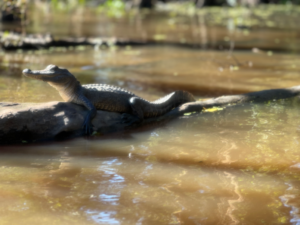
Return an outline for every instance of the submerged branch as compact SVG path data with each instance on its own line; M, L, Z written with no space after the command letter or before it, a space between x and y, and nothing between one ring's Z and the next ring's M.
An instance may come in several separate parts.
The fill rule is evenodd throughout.
M198 112L206 108L229 105L245 103L255 103L264 102L272 100L291 98L296 96L300 94L300 86L294 86L294 87L283 89L276 89L266 90L237 95L222 96L217 98L211 99L205 101L188 103L184 104L171 112L181 115L185 113L194 111Z
M244 103L254 103L265 102L273 100L285 99L294 97L300 94L300 86L294 86L294 87L283 89L273 89L260 91L237 95L233 95L223 96L202 101L186 103L174 109L168 113L159 118L161 120L170 119L184 115L185 113L196 112L200 112L204 109L223 106L231 106ZM156 120L155 118L151 118L143 122L148 123Z

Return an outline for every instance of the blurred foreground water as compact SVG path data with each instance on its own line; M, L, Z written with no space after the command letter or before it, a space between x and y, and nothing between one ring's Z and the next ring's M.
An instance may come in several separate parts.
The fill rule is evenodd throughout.
M247 105L212 113L204 113L190 117L186 117L155 128L141 129L128 133L115 136L81 138L71 141L30 145L1 147L0 158L0 171L1 221L5 224L39 224L42 220L44 224L83 224L257 224L286 224L294 221L299 222L300 192L299 171L300 167L299 150L299 121L298 110L300 102L297 98L286 101L280 101L262 105Z

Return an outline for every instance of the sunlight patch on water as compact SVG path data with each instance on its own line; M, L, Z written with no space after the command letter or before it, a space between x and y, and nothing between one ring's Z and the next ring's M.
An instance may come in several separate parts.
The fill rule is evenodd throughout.
M107 194L100 194L99 199L100 201L105 202L109 202L109 203L114 205L118 204L117 202L119 199L120 195L114 194L109 195Z
M103 181L106 182L108 182L113 184L114 183L122 183L125 181L124 177L123 177L117 173L119 171L115 168L114 167L122 165L122 162L119 162L118 159L114 158L111 159L103 162L102 163L98 168L99 172L100 171L105 173L102 175L104 178L111 178L107 181Z
M117 212L113 212L109 211L100 212L89 210L86 211L86 212L89 217L95 222L101 224L120 224L120 222L114 218L112 217L117 214Z

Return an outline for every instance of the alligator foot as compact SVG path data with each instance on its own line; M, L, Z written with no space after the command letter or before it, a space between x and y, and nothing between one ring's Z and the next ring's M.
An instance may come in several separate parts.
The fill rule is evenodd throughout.
M88 125L85 124L83 128L86 135L91 135L93 133L93 129L91 125L87 124Z
M122 116L122 120L121 120L123 124L130 125L137 123L141 121L137 116L131 114L125 113L123 113Z
M91 135L93 132L93 128L90 122L90 120L87 116L84 122L83 128L86 135Z

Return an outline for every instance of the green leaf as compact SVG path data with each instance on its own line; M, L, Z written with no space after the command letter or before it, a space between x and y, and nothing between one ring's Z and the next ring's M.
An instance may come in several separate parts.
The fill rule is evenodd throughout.
M211 108L202 110L205 112L211 112L220 111L224 109L225 108L219 107L213 107Z

